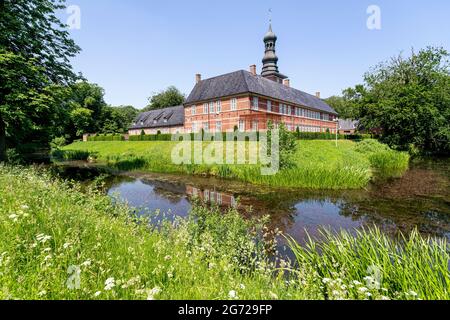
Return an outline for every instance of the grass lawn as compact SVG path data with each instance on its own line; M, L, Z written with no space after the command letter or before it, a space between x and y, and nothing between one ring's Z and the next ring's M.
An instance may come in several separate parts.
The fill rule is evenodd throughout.
M172 149L177 142L159 141L129 141L93 142L77 142L63 148L66 159L81 157L93 156L99 161L121 170L132 170L136 169L162 173L176 173L215 176L230 179L235 179L256 184L278 187L324 189L351 189L365 187L373 176L375 171L383 173L388 176L401 175L408 167L409 158L406 154L390 150L377 142L371 140L370 149L351 141L339 141L337 149L334 141L304 140L298 142L295 152L295 167L281 170L275 175L265 176L261 174L260 165L237 165L177 165L172 163L171 156ZM211 143L204 143L203 148L207 147Z
M416 233L398 241L390 239L376 229L362 231L355 237L345 232L339 235L325 234L321 242L311 240L307 249L291 243L297 258L296 266L280 261L277 267L270 262L269 253L274 244L264 231L264 221L245 220L233 209L226 213L196 205L189 217L172 223L164 220L158 227L149 225L144 219L140 224L125 205L114 205L109 197L91 190L81 192L81 186L56 179L48 173L32 168L0 166L0 299L373 299L449 299L450 278L448 271L449 250L445 241L421 237Z

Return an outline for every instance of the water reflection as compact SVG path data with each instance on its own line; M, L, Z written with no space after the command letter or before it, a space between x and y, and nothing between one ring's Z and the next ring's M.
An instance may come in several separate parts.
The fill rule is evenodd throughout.
M275 190L236 182L202 178L151 174L137 172L115 177L110 183L108 194L113 195L135 207L141 212L160 210L171 215L186 216L191 208L192 198L198 198L221 207L236 207L245 216L257 216L270 215L270 228L277 228L302 243L306 237L306 232L313 236L317 235L318 229L325 226L335 230L351 230L375 224L388 234L394 235L400 231L408 232L417 227L422 233L450 238L450 166L448 160L428 162L415 163L403 178L379 182L371 186L366 190L342 191Z

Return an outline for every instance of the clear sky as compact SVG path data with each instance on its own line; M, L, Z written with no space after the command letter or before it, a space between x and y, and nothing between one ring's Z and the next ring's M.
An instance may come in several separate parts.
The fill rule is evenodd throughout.
M412 48L418 49L431 45L438 45L450 50L450 0L311 0L307 1L253 0L228 0L224 1L204 0L177 1L125 0L68 0L67 5L78 5L81 10L81 28L71 30L71 35L84 51L73 60L75 70L82 73L91 82L97 83L105 89L107 103L114 105L131 105L141 108L145 106L150 95L173 84L188 95L195 83L195 74L200 73L206 78L242 69L248 69L249 65L256 64L260 73L264 48L262 39L268 27L269 8L272 8L273 31L278 35L277 51L280 71L291 78L291 86L309 93L320 91L323 97L341 93L342 89L361 83L363 74L379 62L403 51L408 54ZM369 16L366 11L369 5L377 5L381 10L381 30L369 30L366 23ZM67 19L65 12L62 19Z

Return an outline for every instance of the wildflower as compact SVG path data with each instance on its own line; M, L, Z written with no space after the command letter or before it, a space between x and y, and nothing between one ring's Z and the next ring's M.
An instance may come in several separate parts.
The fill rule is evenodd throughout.
M39 297L42 297L46 295L47 293L44 289L42 292L41 290L38 294Z
M412 291L411 292L410 290L409 295L411 295L415 297L419 296L418 295L416 292Z
M355 281L354 279L353 284L357 286L362 284L362 283L356 280Z
M46 248L42 251L45 252L50 252L51 250L51 248Z
M86 261L82 263L82 267L83 266L87 267L91 265L91 260L87 259L89 260L86 260Z
M229 298L233 299L237 298L237 292L235 290L231 290L230 292L229 290Z
M36 237L39 242L44 243L51 239L51 236L46 235L42 234L38 234L40 235L36 235L38 236Z
M240 284L240 288L244 290L246 287L244 284Z
M370 292L366 292L365 295L369 297L372 295Z
M22 205L21 208L22 210L26 210L30 208L29 207L28 205Z
M165 259L167 261L172 259L173 258L169 255L168 255L164 257L164 261Z
M98 297L102 292L100 291L98 291L94 293L94 297Z
M278 299L278 296L274 293L270 291L269 290L269 295L271 299L276 300Z
M13 222L17 222L18 218L18 215L14 214L10 214L12 215L9 215L9 220L10 218Z
M362 293L364 293L369 290L365 287L361 287L357 290L361 292Z
M161 292L161 288L160 287L156 287L152 289L147 292L148 296L147 295L147 300L154 300L155 296L159 294Z
M105 282L105 286L104 290L107 291L108 291L115 287L115 279L111 277L112 278L108 278Z
M66 249L70 247L71 245L71 243L69 242L65 243L64 242L63 248Z
M171 272L167 272L167 275L169 279L173 278L173 273Z
M331 281L332 280L328 278L324 278L323 277L322 282L325 284Z

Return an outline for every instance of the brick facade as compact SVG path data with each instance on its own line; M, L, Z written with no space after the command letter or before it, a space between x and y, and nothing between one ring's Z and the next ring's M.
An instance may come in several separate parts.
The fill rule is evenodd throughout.
M276 125L284 122L289 131L296 131L297 126L301 132L324 132L328 131L335 133L336 129L335 115L316 111L299 106L296 106L260 96L252 95L244 95L224 98L207 101L193 105L187 105L185 108L185 124L184 128L185 132L198 132L202 130L213 132L232 132L237 128L241 131L266 131L269 119ZM257 98L257 106L252 103L255 97ZM219 112L217 109L218 104L220 104ZM321 117L319 119L312 117Z

